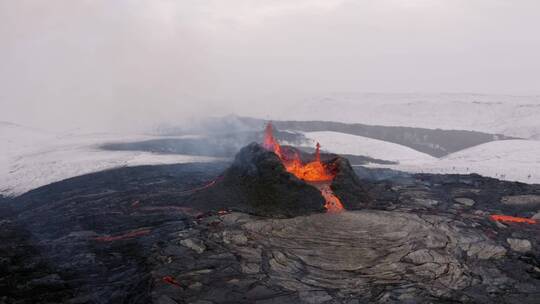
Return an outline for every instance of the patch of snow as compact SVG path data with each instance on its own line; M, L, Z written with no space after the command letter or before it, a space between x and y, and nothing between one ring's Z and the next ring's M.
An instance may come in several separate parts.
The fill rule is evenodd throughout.
M147 152L131 151L108 151L99 149L99 145L110 142L125 142L161 138L153 136L143 135L104 134L73 134L57 135L11 124L0 124L0 139L2 146L0 153L0 195L9 196L15 196L48 184L81 175L119 167L132 166L216 161L218 158L170 154L159 154Z
M516 181L528 183L540 183L540 141L528 140L505 140L503 141L496 141L483 144L453 153L440 159L435 159L431 162L407 163L402 163L395 165L386 165L372 164L371 167L383 167L403 171L419 173L462 174L476 173L485 176L511 181Z
M339 154L346 154L367 156L372 158L397 162L404 164L410 163L427 162L432 162L435 158L427 154L420 152L408 147L401 145L380 140L337 132L327 131L320 131L318 132L305 132L304 135L310 142L309 147L314 147L317 141L321 144L321 149L327 151Z

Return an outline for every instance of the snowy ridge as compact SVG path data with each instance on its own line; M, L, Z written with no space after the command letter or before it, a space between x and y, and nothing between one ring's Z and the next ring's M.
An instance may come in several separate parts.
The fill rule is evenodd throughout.
M430 163L387 165L379 165L373 164L372 167L384 167L404 171L420 173L466 174L473 173L505 180L529 183L540 183L540 141L524 140L505 140L487 143L451 154L446 157L436 160Z
M501 134L523 138L540 139L540 96L514 96L467 94L331 94L320 97L310 98L299 101L291 102L291 106L274 117L283 120L312 120L335 121L346 123L359 123L373 125L419 127L432 129L467 130ZM265 116L271 112L259 113Z

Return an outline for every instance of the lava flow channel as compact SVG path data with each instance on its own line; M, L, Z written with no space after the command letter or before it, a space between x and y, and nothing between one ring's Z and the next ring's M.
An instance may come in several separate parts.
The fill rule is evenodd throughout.
M537 222L536 220L527 218L518 217L503 215L491 215L490 218L495 221L504 222L524 223L531 224L536 224Z
M341 202L337 196L334 193L330 187L330 183L323 183L317 186L317 187L323 196L325 200L325 204L324 206L327 210L327 212L336 213L344 210L344 208Z
M273 128L271 123L268 123L265 130L265 135L263 145L264 148L275 153L280 159L286 170L290 173L316 187L321 193L325 200L325 207L328 212L338 212L344 210L343 205L339 199L333 192L330 185L335 176L326 169L320 158L320 143L316 144L315 160L304 164L301 159L297 151L294 151L294 154L292 158L287 157L283 152L279 144L273 135Z

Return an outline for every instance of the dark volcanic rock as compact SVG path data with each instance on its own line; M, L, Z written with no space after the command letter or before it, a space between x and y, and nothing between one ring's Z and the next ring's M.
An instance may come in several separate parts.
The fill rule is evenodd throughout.
M266 216L283 217L295 216L315 212L320 212L324 210L324 199L318 190L295 177L286 171L279 158L272 152L266 150L256 143L252 143L244 148L239 152L230 168L225 171L221 179L213 186L194 195L192 199L205 205L227 209L237 209L242 211Z
M368 193L352 168L348 160L338 156L332 162L336 175L331 185L331 188L340 199L346 210L353 210L367 207L372 201Z
M181 303L285 303L532 303L537 303L537 291L540 286L538 262L534 254L524 253L534 249L539 238L535 227L497 228L485 219L467 217L457 219L445 213L434 215L405 211L360 210L339 213L313 214L286 219L266 219L239 213L232 213L213 216L193 226L189 233L177 234L181 238L197 238L205 243L206 250L198 252L191 250L183 255L171 255L167 242L163 241L154 251L153 273L170 275L188 287L172 289L157 283L153 291L156 298L166 295ZM524 228L529 230L525 235L530 239L507 240L503 230L512 229L513 233Z
M501 202L503 204L514 207L519 207L526 208L532 210L540 210L540 195L514 195L512 196L506 196L502 197Z

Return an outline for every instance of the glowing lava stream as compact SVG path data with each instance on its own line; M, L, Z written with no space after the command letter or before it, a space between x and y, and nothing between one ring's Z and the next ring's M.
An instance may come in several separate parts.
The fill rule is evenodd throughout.
M308 183L312 185L313 185L319 189L325 200L325 204L324 206L327 210L327 212L333 213L340 212L344 210L344 208L340 200L339 199L334 193L330 187L330 183L326 182L324 183Z
M519 223L536 224L537 222L536 220L527 218L518 217L503 215L492 215L489 217L493 220L503 222L512 222Z
M340 200L333 192L330 186L335 176L328 171L320 159L320 145L317 143L315 155L315 160L306 164L303 164L298 153L295 151L292 159L284 155L280 145L273 136L273 131L272 124L268 123L265 130L265 135L263 145L264 148L275 153L280 159L286 170L297 177L314 186L320 191L325 200L325 207L329 213L339 212L345 210Z

